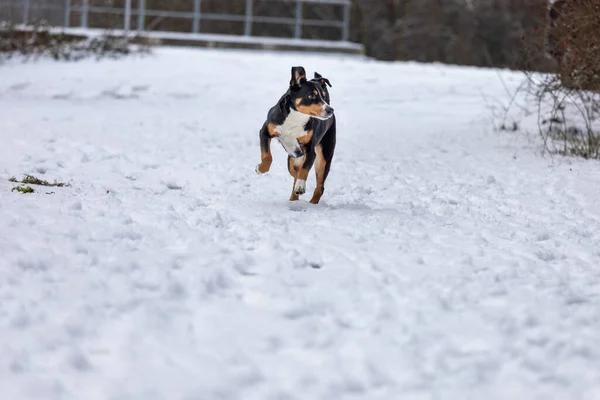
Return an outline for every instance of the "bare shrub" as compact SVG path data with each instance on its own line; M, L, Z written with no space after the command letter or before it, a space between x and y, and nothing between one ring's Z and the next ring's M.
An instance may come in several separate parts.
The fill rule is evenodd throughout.
M36 59L43 57L49 57L56 60L75 61L90 57L98 59L107 58L116 59L136 53L149 53L149 47L142 38L136 37L113 35L106 31L102 36L86 38L88 37L62 33L54 30L42 21L24 28L17 28L14 24L0 21L0 61L18 56L25 60ZM137 42L143 43L140 45L133 45Z
M542 71L523 70L527 81L518 89L529 101L533 100L536 104L535 123L544 143L544 149L550 153L588 158L600 159L600 3L596 0L576 0L570 1L558 0L549 6L545 26L524 38L527 58L538 57L541 47L549 59Z
M525 88L536 103L537 126L544 143L545 150L556 154L580 156L586 158L600 159L600 93L575 89L564 85L559 74L549 74L527 73L528 84Z

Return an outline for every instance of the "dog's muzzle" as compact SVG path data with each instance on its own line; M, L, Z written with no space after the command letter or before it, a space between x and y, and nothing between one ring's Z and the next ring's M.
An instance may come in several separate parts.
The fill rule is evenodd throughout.
M320 118L325 120L330 118L334 113L334 109L331 107L327 105L324 106L322 114Z

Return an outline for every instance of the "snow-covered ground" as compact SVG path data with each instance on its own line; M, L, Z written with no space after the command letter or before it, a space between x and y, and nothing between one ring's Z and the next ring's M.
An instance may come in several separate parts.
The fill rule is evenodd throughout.
M522 77L514 73L436 65L381 63L354 57L205 50L161 49L153 56L117 61L10 63L0 66L0 388L2 399L156 400L527 399L600 399L600 187L597 162L539 156L539 143L520 134L492 132L489 105L507 101ZM338 146L322 202L316 206L308 204L315 183L312 172L301 202L288 203L292 185L281 146L273 143L274 163L270 173L260 177L253 171L260 159L258 132L268 109L286 89L292 65L303 65L311 76L315 70L332 80L332 103L338 119ZM37 187L34 194L11 193L10 177L27 174L72 184L64 188Z

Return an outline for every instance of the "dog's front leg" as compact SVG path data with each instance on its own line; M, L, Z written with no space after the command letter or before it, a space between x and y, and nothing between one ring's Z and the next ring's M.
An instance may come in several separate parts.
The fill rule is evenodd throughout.
M270 169L272 162L272 157L270 147L271 138L279 135L279 133L275 131L275 125L271 123L264 125L261 129L259 134L261 154L261 163L257 165L255 170L258 174L262 174L267 173Z

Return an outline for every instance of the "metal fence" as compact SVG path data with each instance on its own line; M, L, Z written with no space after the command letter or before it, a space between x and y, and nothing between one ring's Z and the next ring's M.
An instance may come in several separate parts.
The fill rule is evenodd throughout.
M167 0L162 2L154 0L0 0L0 19L26 24L45 19L53 26L133 30L142 32L149 31L172 31L193 33L225 33L247 36L260 36L291 37L296 39L315 38L315 32L323 32L318 39L324 39L348 41L351 0L220 0L220 4L209 0L183 0L175 1ZM228 11L218 13L218 8L227 5ZM226 28L218 27L219 23L226 24Z

